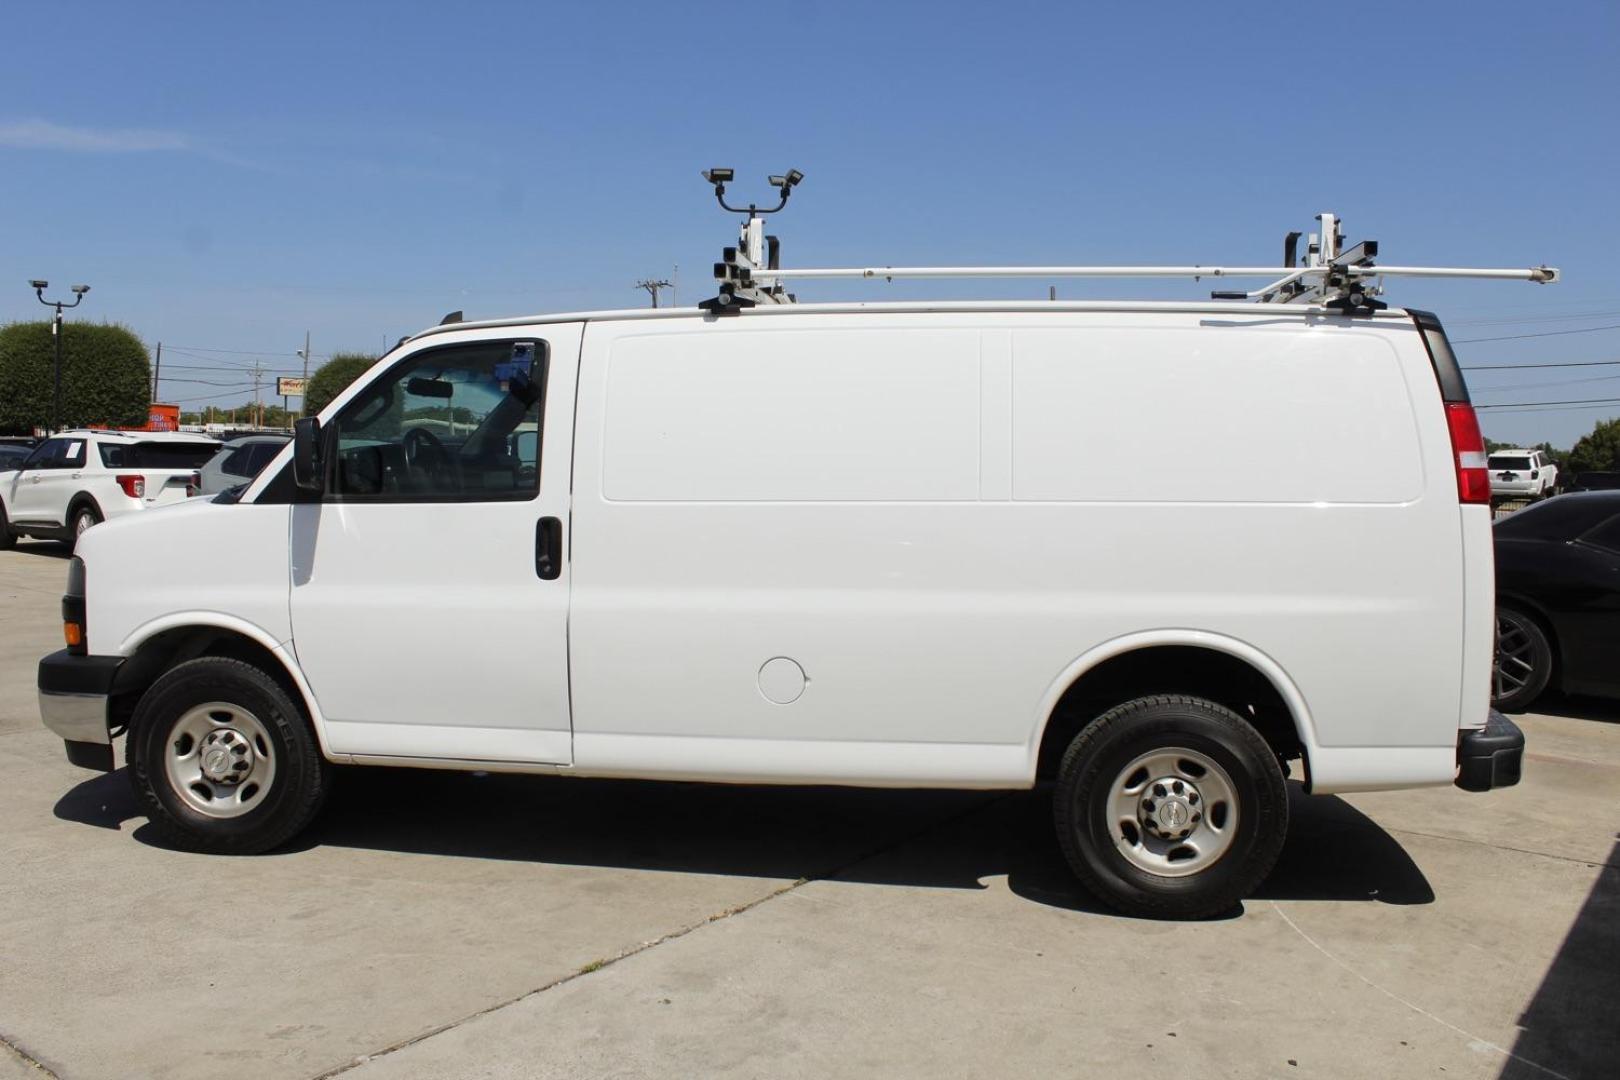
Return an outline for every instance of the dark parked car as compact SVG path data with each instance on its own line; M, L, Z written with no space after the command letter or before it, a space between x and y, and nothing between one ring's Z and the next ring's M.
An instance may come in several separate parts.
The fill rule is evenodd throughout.
M1497 656L1492 697L1499 709L1521 711L1549 686L1566 692L1620 697L1620 491L1596 491L1563 495L1516 512L1494 525L1497 587Z
M1567 490L1575 491L1620 490L1620 472L1610 471L1586 471L1574 474L1569 480Z

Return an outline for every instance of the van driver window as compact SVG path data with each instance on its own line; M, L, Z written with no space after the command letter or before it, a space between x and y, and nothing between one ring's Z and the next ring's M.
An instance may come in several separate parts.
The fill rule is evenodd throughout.
M401 363L351 401L336 418L336 455L330 491L333 497L345 501L494 501L531 499L538 494L545 353L544 343L503 341L429 349Z

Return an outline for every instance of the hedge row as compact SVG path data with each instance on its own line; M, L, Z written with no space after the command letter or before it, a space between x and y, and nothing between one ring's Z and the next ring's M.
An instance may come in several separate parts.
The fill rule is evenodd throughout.
M121 325L66 321L63 328L61 420L63 427L90 425L133 426L146 424L150 404L151 370L146 346L129 330ZM51 321L14 323L0 328L0 433L29 434L36 427L48 427L52 421L54 364Z

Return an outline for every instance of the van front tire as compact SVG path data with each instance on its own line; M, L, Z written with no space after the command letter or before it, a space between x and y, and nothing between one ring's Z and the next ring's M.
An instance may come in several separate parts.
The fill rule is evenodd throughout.
M247 662L219 657L205 657L182 663L164 674L144 693L132 717L125 754L135 794L162 838L178 848L220 854L257 854L280 846L303 829L318 813L328 787L329 770L302 710L274 678Z
M1155 696L1124 703L1093 721L1076 735L1063 757L1053 806L1059 841L1074 874L1100 900L1125 914L1156 918L1201 919L1228 912L1263 880L1274 865L1287 835L1288 810L1286 782L1277 755L1255 729L1230 710L1207 700L1182 696Z

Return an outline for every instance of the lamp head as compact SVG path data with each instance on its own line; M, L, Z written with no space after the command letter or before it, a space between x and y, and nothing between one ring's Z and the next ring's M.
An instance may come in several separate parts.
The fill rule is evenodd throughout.
M48 287L49 283L45 280L35 279L30 281L30 286L36 290L42 290Z
M90 286L83 284L71 286L71 291L74 293L82 296L90 291Z
M701 171L702 177L707 181L718 186L732 181L734 174L734 168L712 168Z

